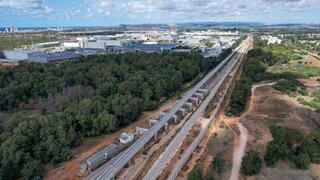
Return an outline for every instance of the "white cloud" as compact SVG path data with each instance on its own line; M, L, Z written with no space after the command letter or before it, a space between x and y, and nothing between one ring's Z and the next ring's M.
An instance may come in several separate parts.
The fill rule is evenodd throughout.
M150 17L157 19L176 18L190 18L190 20L198 18L206 19L224 16L225 17L239 17L239 16L252 13L252 9L258 9L259 13L264 12L269 8L264 7L261 12L261 3L252 3L248 0L243 1L225 0L160 0L98 0L97 6L98 12L104 15L108 16L112 14L116 16L125 14L129 17L140 17L138 16L133 16L133 14L141 14L146 15L142 17ZM248 3L254 6L255 7L249 7Z
M122 13L127 13L129 17L133 13L144 13L155 17L160 15L162 17L174 16L175 17L178 15L184 16L188 16L196 18L200 17L204 18L208 17L225 16L235 16L233 17L244 15L267 13L273 8L280 8L284 11L306 10L312 7L319 7L319 0L247 0L240 0L236 1L232 0L162 0L98 0L97 8L100 13L104 15L108 15Z
M94 21L97 20L109 21L115 23L116 21L133 22L142 22L146 19L155 22L170 22L193 21L235 21L239 20L256 21L260 21L262 16L266 21L272 15L274 19L279 18L279 14L291 16L298 11L306 12L311 10L317 12L317 9L320 9L320 0L67 0L69 6L65 5L66 0L57 2L53 0L49 3L56 3L55 10L46 2L50 0L0 0L0 15L7 17L11 16L22 17L46 17L50 12L50 18L54 18L63 20L68 19L86 18L86 20Z
M283 10L292 11L304 11L309 10L313 8L320 8L320 4L319 0L265 0L265 2L270 3L272 3L279 7Z
M0 8L12 8L10 9L20 10L24 13L29 14L34 14L39 15L45 13L47 14L53 12L53 10L50 6L46 5L44 0L0 0Z

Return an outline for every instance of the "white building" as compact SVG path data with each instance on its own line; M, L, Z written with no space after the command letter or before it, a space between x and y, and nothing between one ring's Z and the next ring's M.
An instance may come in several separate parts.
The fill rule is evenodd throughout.
M45 43L41 43L33 44L32 47L33 49L48 48L53 47L57 47L61 45L61 43L59 42L47 42Z
M80 46L80 42L77 40L73 40L75 41L64 41L63 43L63 47L67 49L78 48L82 47Z
M268 45L273 44L281 44L282 42L282 40L278 37L273 36L269 35L265 36L261 36L262 41L263 40L267 40L268 42L267 43Z
M207 55L206 53L205 57L218 57L222 51L221 47L215 46L217 47L209 48L207 50Z
M134 139L134 134L129 133L125 132L123 133L122 133L119 139L121 143L126 145L127 144L133 141Z

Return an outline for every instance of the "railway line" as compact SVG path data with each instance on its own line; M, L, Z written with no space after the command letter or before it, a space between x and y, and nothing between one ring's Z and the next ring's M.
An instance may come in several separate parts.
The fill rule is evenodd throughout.
M234 69L237 65L239 60L242 60L242 56L237 54L232 57L219 73L212 83L207 86L210 93L205 99L199 107L193 114L182 129L176 136L172 142L169 145L164 152L153 165L145 176L143 180L149 180L156 179L170 162L173 157L179 149L188 135L202 115L208 105L213 97L217 95L219 89L226 80L229 75ZM207 124L203 131L199 135L205 134L207 129L208 129L210 124L212 123L213 119L211 119ZM247 45L244 45L238 50L243 54L247 48ZM216 109L217 109L221 106L222 100L221 99ZM195 148L198 145L196 144L191 145ZM196 138L197 142L203 139ZM187 160L188 156L183 158ZM193 152L189 150L188 152ZM177 171L179 170L174 170Z
M108 163L89 175L85 180L94 180L92 179L106 180L113 179L117 174L138 152L143 149L146 144L154 137L155 137L160 130L165 127L166 124L172 121L172 119L176 118L180 111L187 106L190 102L194 103L195 101L195 106L199 106L199 102L202 102L198 108L198 109L187 122L185 126L181 131L184 134L179 138L183 138L193 126L196 118L201 115L207 104L212 97L223 82L224 80L229 74L233 66L240 56L241 52L246 45L247 40L239 46L235 51L224 60L215 68L211 71L197 84L182 97L164 116L160 118L158 122L153 126L138 140L126 150L116 157L113 161ZM161 168L156 168L155 173L150 174L157 174L161 173ZM162 163L166 164L168 160L166 160ZM145 180L146 179L152 176L146 176ZM174 147L174 145L169 145L170 147Z

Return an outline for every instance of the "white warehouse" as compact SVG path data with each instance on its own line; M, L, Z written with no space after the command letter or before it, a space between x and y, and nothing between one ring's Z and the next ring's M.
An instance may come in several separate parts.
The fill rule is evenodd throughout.
M82 47L80 46L80 42L76 40L74 41L64 41L63 43L63 47L67 49L78 48Z

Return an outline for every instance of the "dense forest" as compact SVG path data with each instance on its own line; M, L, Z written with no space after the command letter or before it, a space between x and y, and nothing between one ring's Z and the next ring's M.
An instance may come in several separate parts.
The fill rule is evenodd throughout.
M0 134L0 179L41 179L43 175L42 169L44 164L50 163L54 165L72 158L72 148L79 145L83 137L95 136L110 133L119 129L138 119L142 112L158 108L160 98L166 97L178 90L185 84L191 81L199 75L214 67L220 60L229 54L230 50L224 53L219 59L204 59L200 54L194 53L178 54L174 53L152 54L140 53L98 56L88 57L56 64L41 64L23 63L14 68L0 68Z

